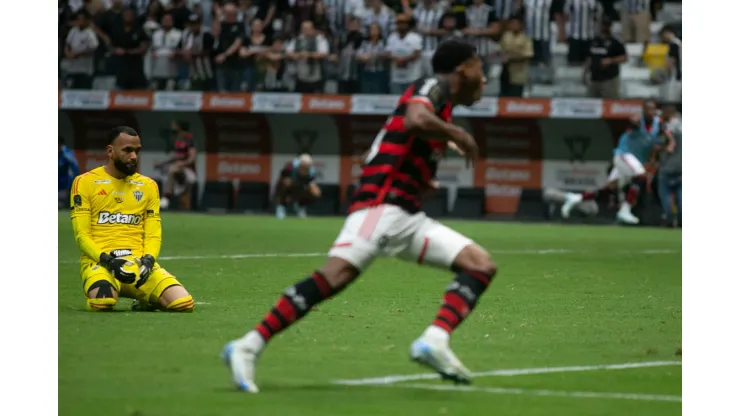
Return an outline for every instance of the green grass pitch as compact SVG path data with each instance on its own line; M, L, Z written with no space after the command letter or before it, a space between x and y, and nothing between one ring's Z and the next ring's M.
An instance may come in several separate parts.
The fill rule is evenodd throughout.
M242 335L260 320L282 290L322 265L323 256L341 227L342 218L276 219L266 217L163 214L164 240L160 263L181 280L198 302L194 314L129 313L130 300L120 301L115 314L85 312L75 245L67 213L59 213L59 414L73 416L96 415L116 416L333 415L551 415L680 415L681 369L680 364L623 369L560 370L551 368L681 360L681 232L675 230L443 221L492 251L500 273L469 319L456 332L451 343L456 353L472 371L543 368L550 372L525 371L518 375L477 376L470 391L433 390L448 387L437 379L410 380L382 386L335 384L335 380L427 373L408 359L409 344L432 320L452 274L390 259L379 259L356 283L272 342L259 363L257 380L263 392L251 395L234 391L219 354L226 341Z

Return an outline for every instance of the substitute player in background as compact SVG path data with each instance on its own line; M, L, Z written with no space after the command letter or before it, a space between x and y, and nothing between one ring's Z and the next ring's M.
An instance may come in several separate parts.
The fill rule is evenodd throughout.
M230 368L234 382L239 389L251 392L259 391L254 379L256 361L270 339L296 322L321 302L337 294L351 283L380 255L392 256L453 271L456 275L443 296L442 305L429 326L411 345L410 354L412 359L438 372L443 378L465 383L470 382L472 374L453 353L449 345L450 335L471 312L495 275L496 268L489 256L488 252L463 235L427 217L420 208L420 200L435 176L438 162L450 142L454 143L469 161L477 159L478 148L474 139L464 130L451 122L453 107L458 104L469 106L480 100L485 81L481 60L474 47L461 40L450 40L441 44L432 57L432 65L436 75L418 80L403 93L395 109L374 141L365 164L358 189L350 201L349 214L322 268L311 273L305 279L286 289L273 308L257 326L241 338L227 344L223 353L224 360Z
M632 121L633 125L627 132L623 133L613 153L613 167L608 177L607 185L597 191L567 194L565 201L561 209L562 218L568 218L572 209L583 200L589 200L598 199L601 194L615 188L619 191L628 186L624 193L619 194L623 199L619 210L616 216L617 220L629 224L639 224L639 219L633 215L631 211L641 191L647 188L647 179L644 164L648 162L655 153L656 149L664 147L666 152L672 153L675 146L675 139L658 114L656 103L652 100L646 100L643 105L643 115L634 117Z
M114 309L119 296L135 299L134 310L146 310L159 309L176 312L191 312L194 308L194 299L176 279L155 261L160 252L162 231L159 213L159 194L157 184L151 179L137 173L138 156L142 146L137 132L129 127L116 127L109 132L107 150L109 158L108 164L76 177L72 187L71 216L75 239L81 251L81 278L88 309L94 311L109 311Z
M304 218L307 216L306 207L314 200L320 197L321 193L319 186L314 182L316 178L316 173L311 156L307 154L303 154L292 161L287 163L282 170L275 190L276 212L276 218L283 219L286 215L286 205L292 204L294 210L300 218Z

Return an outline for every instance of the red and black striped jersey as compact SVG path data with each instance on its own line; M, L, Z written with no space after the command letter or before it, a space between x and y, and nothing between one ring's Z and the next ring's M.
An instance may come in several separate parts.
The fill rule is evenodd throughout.
M383 204L396 205L410 213L418 212L421 207L421 195L436 174L439 159L443 156L447 146L445 142L428 140L412 136L404 128L404 118L409 103L417 102L427 105L438 117L447 122L451 121L453 105L450 98L449 85L446 79L437 77L427 77L414 82L402 95L394 111L376 137L367 156L358 187L350 202L349 213L368 207Z

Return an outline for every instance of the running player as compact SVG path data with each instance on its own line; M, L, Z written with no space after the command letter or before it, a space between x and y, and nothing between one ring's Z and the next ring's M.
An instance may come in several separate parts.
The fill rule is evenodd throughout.
M561 214L563 218L568 218L572 209L581 201L598 199L602 194L614 189L620 191L627 186L626 192L619 194L622 199L620 208L616 216L617 220L629 224L638 224L639 220L631 211L640 193L647 185L646 171L644 165L659 147L665 146L665 150L669 153L673 152L675 145L675 139L658 114L655 100L646 100L643 105L643 115L634 117L632 121L634 126L622 135L613 154L613 167L608 177L608 181L605 187L595 191L579 193L568 193L561 208Z
M287 163L282 170L275 190L276 208L276 217L280 219L284 218L286 214L286 205L292 203L294 210L300 218L304 218L307 216L306 211L306 206L314 200L320 197L321 193L320 189L315 182L316 177L316 173L311 156L307 154L303 154L292 161Z
M158 185L151 179L137 173L138 155L142 147L137 131L129 127L116 127L108 133L108 164L76 177L72 187L71 216L75 239L82 253L80 259L83 291L87 299L87 309L94 311L109 311L114 309L119 296L135 299L133 310L148 310L159 309L176 312L191 312L194 308L194 299L176 279L156 262L161 246L161 226Z
M432 322L410 348L411 358L439 373L442 378L469 384L472 376L449 347L450 335L470 313L496 274L496 268L487 251L457 232L427 217L420 209L420 198L436 174L438 160L452 141L470 162L477 158L478 148L471 134L450 122L454 105L472 105L480 99L485 82L481 60L474 47L461 40L454 39L441 43L431 60L435 76L421 79L410 85L400 98L395 110L377 136L366 159L358 189L350 201L349 214L322 267L287 289L261 323L241 338L228 343L223 352L223 357L232 374L233 381L240 390L258 392L255 377L255 363L268 341L304 316L317 304L337 294L351 283L379 256L392 256L453 271L456 275L444 294L442 305Z

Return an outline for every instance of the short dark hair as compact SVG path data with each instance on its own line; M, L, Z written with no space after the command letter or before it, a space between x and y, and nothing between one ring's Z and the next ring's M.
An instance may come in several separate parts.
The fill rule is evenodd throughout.
M111 129L108 133L106 137L108 144L113 144L114 140L122 134L126 134L132 136L139 136L137 132L133 128L126 126L118 126Z
M451 74L460 65L464 62L474 57L476 53L476 48L462 39L453 38L442 42L437 48L432 58L432 66L434 73L441 74Z

